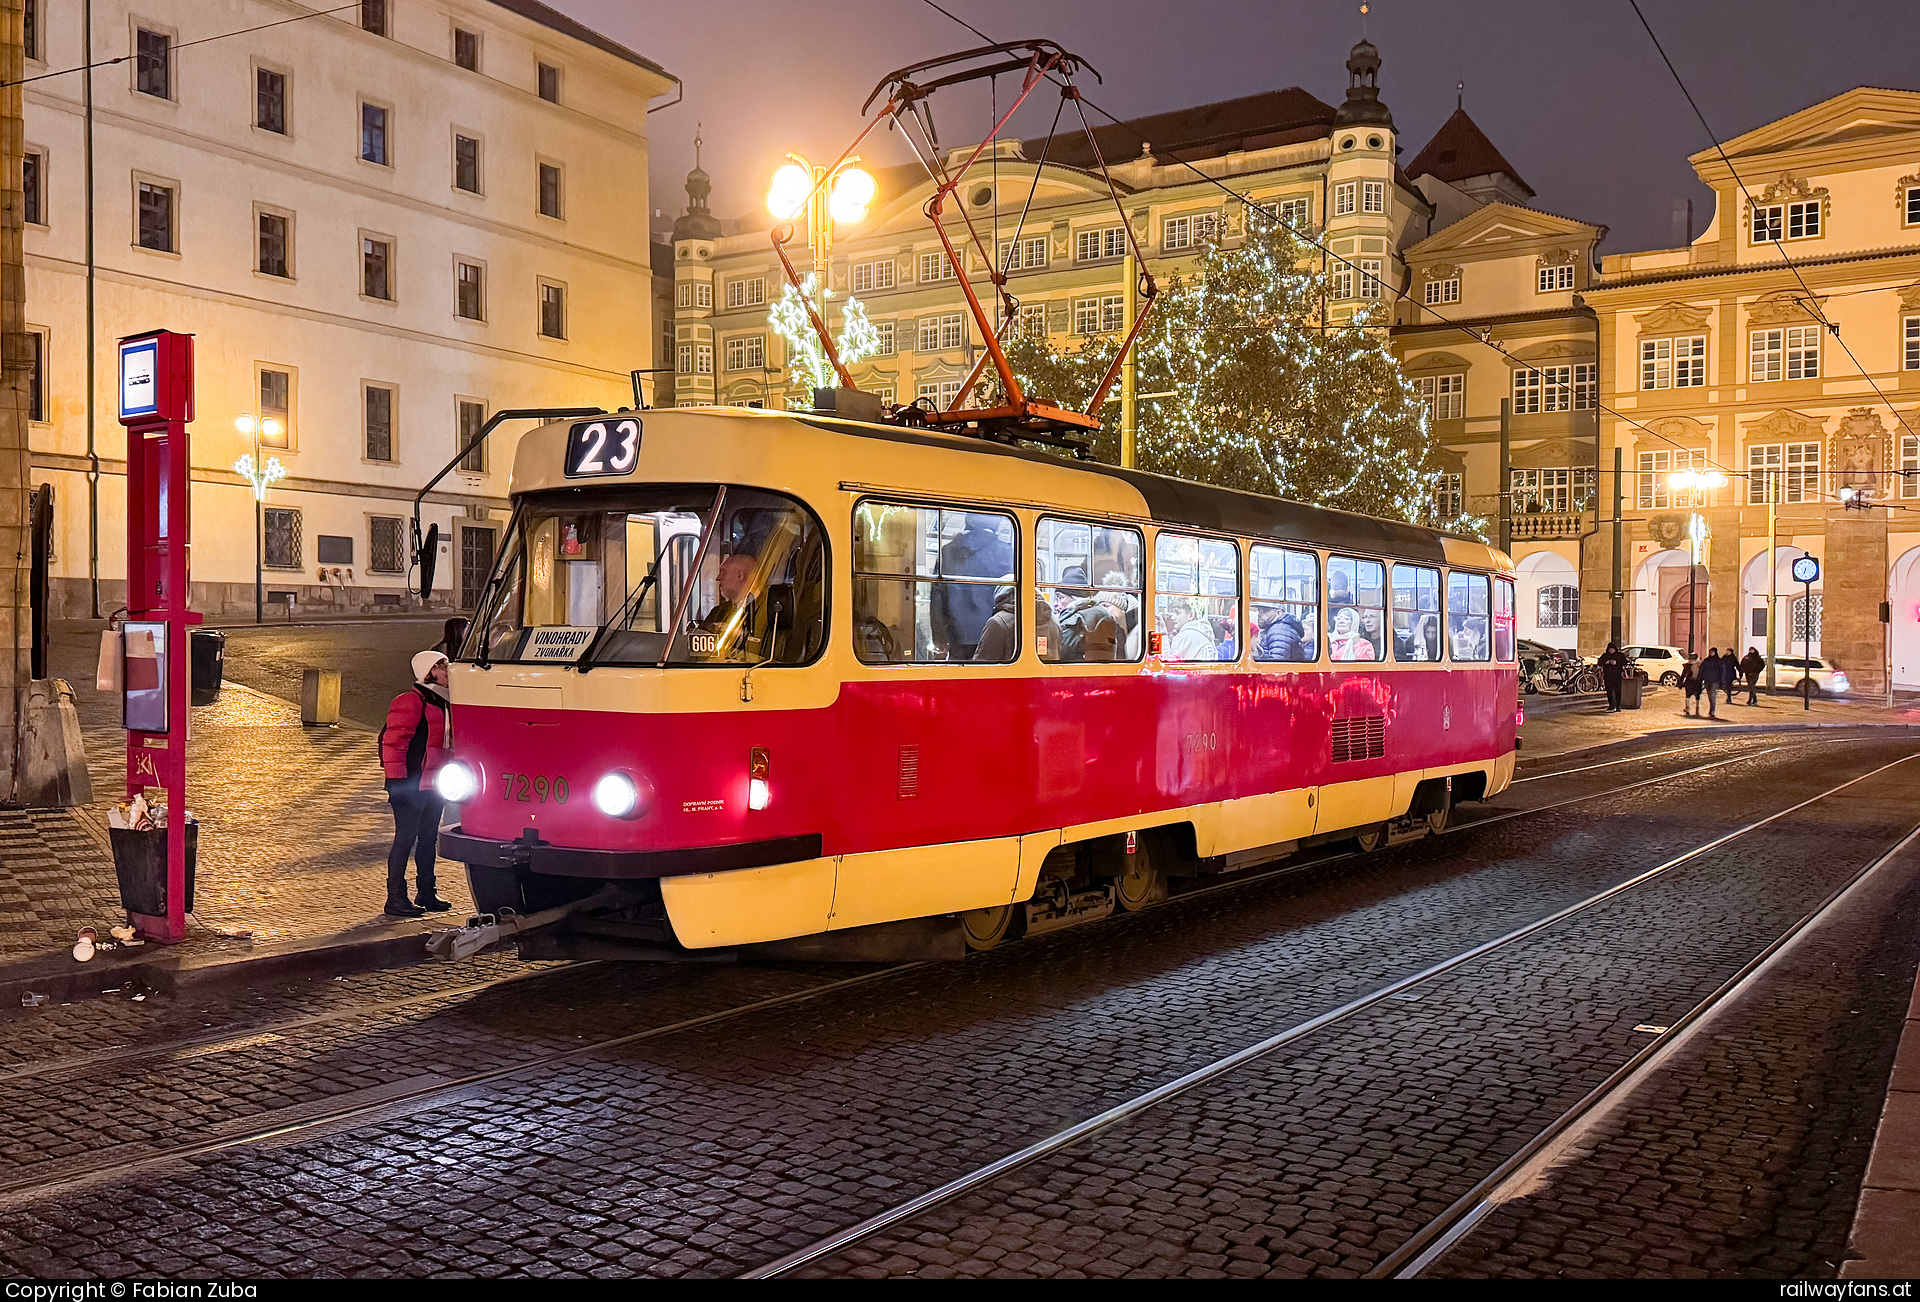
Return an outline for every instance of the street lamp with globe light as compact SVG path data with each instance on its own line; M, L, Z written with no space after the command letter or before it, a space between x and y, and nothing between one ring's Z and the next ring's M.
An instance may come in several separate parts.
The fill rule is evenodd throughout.
M1697 573L1700 565L1702 544L1710 535L1710 530L1704 517L1694 510L1689 516L1687 532L1691 547L1691 561L1688 586L1689 618L1687 652L1689 660L1694 656L1696 647L1697 607ZM1675 491L1692 491L1702 493L1725 487L1729 481L1725 474L1717 470L1688 470L1673 471L1669 477L1669 487Z
M789 162L777 169L770 182L765 205L778 224L773 232L774 245L792 285L801 285L785 247L794 237L797 219L805 215L807 243L819 288L820 304L804 301L806 312L842 385L853 385L824 321L824 307L828 286L828 261L835 224L852 225L864 220L878 189L872 175L858 166L858 156L843 157L830 168L815 165L800 154L788 153Z
M277 457L269 456L262 462L259 455L261 439L276 440L282 433L281 423L273 418L256 419L252 414L241 414L234 421L236 431L253 439L253 451L238 458L232 466L235 471L250 483L255 504L256 576L256 624L264 624L263 554L263 505L268 486L286 476L286 469Z

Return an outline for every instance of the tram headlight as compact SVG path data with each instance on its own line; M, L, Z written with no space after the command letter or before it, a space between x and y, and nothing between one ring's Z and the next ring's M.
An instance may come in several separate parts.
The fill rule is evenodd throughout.
M435 776L434 787L437 794L448 803L461 804L473 798L479 791L479 782L476 774L470 766L460 760L453 760L444 765Z
M628 819L636 817L643 812L638 785L631 776L623 772L616 771L603 775L592 788L592 799L596 809L610 817Z

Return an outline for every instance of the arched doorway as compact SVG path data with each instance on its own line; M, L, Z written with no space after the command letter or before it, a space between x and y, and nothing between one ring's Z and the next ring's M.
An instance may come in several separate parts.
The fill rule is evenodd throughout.
M1689 553L1675 548L1650 554L1635 571L1632 596L1631 643L1645 645L1672 645L1685 650L1689 619L1688 583L1691 566ZM1704 635L1711 593L1704 565L1694 577L1692 604L1697 613L1697 626Z
M1524 556L1516 563L1518 636L1558 648L1574 650L1578 644L1580 601L1579 576L1572 562L1557 552L1541 551Z
M1667 627L1663 643L1703 656L1707 646L1708 585L1701 574L1691 585L1682 578L1666 603Z
M1893 684L1897 687L1920 688L1920 546L1909 550L1896 559L1890 569L1888 590Z
M1820 655L1820 610L1824 579L1812 585L1813 615L1809 629L1804 587L1792 578L1792 563L1808 552L1800 547L1776 546L1772 552L1778 608L1775 627L1775 653L1778 657L1803 655L1802 634L1811 633L1811 655ZM1765 653L1767 637L1768 573L1768 554L1762 551L1749 559L1742 569L1741 592L1741 648L1754 647Z

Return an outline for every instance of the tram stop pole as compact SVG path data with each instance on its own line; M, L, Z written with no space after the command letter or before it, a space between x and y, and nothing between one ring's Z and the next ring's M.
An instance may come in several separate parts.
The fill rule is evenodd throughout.
M156 787L165 792L166 891L164 915L150 916L129 909L129 920L145 938L171 943L185 939L188 888L187 757L191 627L203 618L189 610L190 472L188 424L194 417L193 336L164 330L121 338L119 345L119 418L127 433L128 611L124 635L152 641L152 668L123 674L123 724L126 730L128 799Z

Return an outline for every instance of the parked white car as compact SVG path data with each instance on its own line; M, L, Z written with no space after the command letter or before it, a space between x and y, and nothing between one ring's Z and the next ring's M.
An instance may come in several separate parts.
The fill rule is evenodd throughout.
M1831 662L1818 658L1779 656L1775 658L1777 688L1799 693L1803 681L1810 680L1813 696L1850 694L1851 684L1846 673Z
M1672 687L1678 685L1686 658L1684 650L1672 646L1654 645L1630 645L1621 649L1631 659L1653 680L1664 686Z

